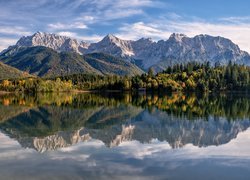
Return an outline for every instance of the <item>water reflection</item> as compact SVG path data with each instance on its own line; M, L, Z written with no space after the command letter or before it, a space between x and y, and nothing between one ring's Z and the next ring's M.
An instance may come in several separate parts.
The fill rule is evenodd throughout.
M250 125L250 100L247 95L223 94L225 95L201 95L189 94L155 95L107 94L103 95L86 93L80 94L65 94L49 94L21 95L9 94L0 97L0 130L5 134L11 138L17 140L22 147L35 149L40 152L55 150L65 147L69 147L80 142L95 140L99 140L104 143L107 147L115 147L124 142L137 141L144 144L152 143L156 140L160 142L167 142L171 148L181 148L187 144L191 144L198 147L203 147L226 144L237 137L238 133L245 131Z

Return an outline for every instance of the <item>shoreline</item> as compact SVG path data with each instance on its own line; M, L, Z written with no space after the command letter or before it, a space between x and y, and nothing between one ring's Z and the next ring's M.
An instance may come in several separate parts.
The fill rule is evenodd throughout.
M142 93L155 94L175 93L185 93L183 94L192 93L201 93L210 94L227 93L225 94L232 93L239 93L250 94L250 91L242 90L231 90L213 91L175 91L169 91L145 90L81 90L73 89L75 90L65 91L42 91L32 92L14 91L6 91L0 90L0 95L13 94L18 94L22 93L26 94L33 93L133 93L131 92L138 93Z

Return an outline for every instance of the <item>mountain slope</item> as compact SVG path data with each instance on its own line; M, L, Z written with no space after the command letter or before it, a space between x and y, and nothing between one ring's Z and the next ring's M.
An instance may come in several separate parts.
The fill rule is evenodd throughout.
M109 55L100 54L102 55L95 54L91 56L91 54L84 57L77 53L63 52L59 53L52 49L40 46L35 47L23 47L19 48L16 52L10 54L9 50L0 55L0 59L2 59L2 62L19 69L41 77L51 77L63 75L76 74L80 73L103 74L129 75L141 74L143 72L134 65L128 62L125 62Z
M198 35L194 37L188 37L182 34L173 34L166 40L161 40L157 42L152 41L150 38L142 38L136 41L130 40L123 40L110 34L106 36L99 42L89 44L83 41L79 42L77 40L66 37L53 34L43 33L38 32L31 36L23 37L14 45L3 51L2 54L8 51L10 55L18 52L20 48L25 47L43 46L51 48L58 52L72 52L80 54L103 53L111 55L129 62L136 64L141 68L146 70L153 66L157 72L169 66L179 63L187 63L193 61L202 63L206 62L210 62L211 65L220 64L227 64L231 61L235 63L250 65L250 55L246 52L242 51L239 47L230 40L222 37L217 37L206 35Z
M143 72L142 70L135 65L132 64L128 62L121 60L123 59L116 58L113 56L101 53L92 53L94 54L89 54L84 56L84 58L90 65L96 69L97 69L103 74L109 74L128 75L133 75L142 74Z
M8 51L0 56L3 62L18 69L22 70L41 77L47 76L52 77L50 76L55 76L76 73L92 73L101 74L87 63L83 61L80 55L75 53L59 53L49 48L38 46L40 47L34 47L22 48L16 53L8 56Z
M1 62L0 63L0 80L7 79L12 79L21 78L30 77L32 76L27 73L21 71L17 69L7 65Z

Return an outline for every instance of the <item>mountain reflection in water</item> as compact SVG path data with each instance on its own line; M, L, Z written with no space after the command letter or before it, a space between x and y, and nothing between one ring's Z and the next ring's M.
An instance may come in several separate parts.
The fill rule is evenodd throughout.
M250 98L246 95L236 95L232 94L222 95L197 95L193 94L151 95L111 94L104 95L87 93L79 94L70 94L63 93L59 94L38 94L33 96L29 95L5 95L0 97L0 130L9 137L16 140L23 148L32 148L40 152L55 150L93 139L102 141L108 148L119 146L122 142L137 141L143 144L153 143L156 140L162 142L168 142L171 148L181 148L188 144L192 144L198 147L217 146L228 143L237 137L238 133L242 132L249 128L250 124Z

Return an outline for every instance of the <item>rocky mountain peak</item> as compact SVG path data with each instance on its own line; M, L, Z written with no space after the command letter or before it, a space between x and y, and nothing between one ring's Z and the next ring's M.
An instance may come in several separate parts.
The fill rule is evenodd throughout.
M109 34L103 38L100 42L94 43L90 45L86 53L100 52L105 53L119 57L129 57L134 55L133 49L131 44L132 42L133 41L123 40L111 34Z
M183 38L188 37L184 34L175 33L171 34L169 40L173 40L172 39L176 41L180 41L178 42L182 41Z
M81 53L79 49L80 45L83 45L83 44L84 43L80 43L75 39L74 39L64 36L57 35L55 34L40 32L36 32L36 33L30 36L25 36L20 39L16 44L17 47L26 47L39 46L43 46L54 49L55 50L59 52L65 51L68 52L72 52ZM86 46L86 43L85 45L83 46Z
M104 40L114 41L115 40L119 40L119 38L118 38L112 34L110 34L106 35L103 39Z
M142 38L138 40L135 42L140 43L151 44L155 42L151 39L153 38Z
M114 35L110 34L106 35L100 42L97 43L101 43L103 44L108 43L106 44L111 43L113 43L117 45L118 46L122 46L126 45L125 46L130 43L130 41L124 40L119 38Z
M69 52L75 52L80 54L99 53L105 53L128 61L132 61L140 65L141 68L146 69L152 67L156 67L155 70L160 71L166 68L167 66L179 63L186 63L192 61L196 61L201 63L209 61L212 65L216 63L222 64L226 64L230 61L240 64L250 65L250 56L247 52L241 51L237 45L230 40L219 36L216 37L208 35L198 35L194 37L188 37L184 34L174 33L170 36L168 40L160 40L156 42L149 38L142 38L136 41L128 40L124 40L117 37L115 35L109 34L103 38L100 42L93 43L79 42L75 39L59 35L40 32L38 32L31 36L22 37L15 46L9 47L10 53L13 53L17 51L19 47L42 46L48 47L60 52L64 51Z

